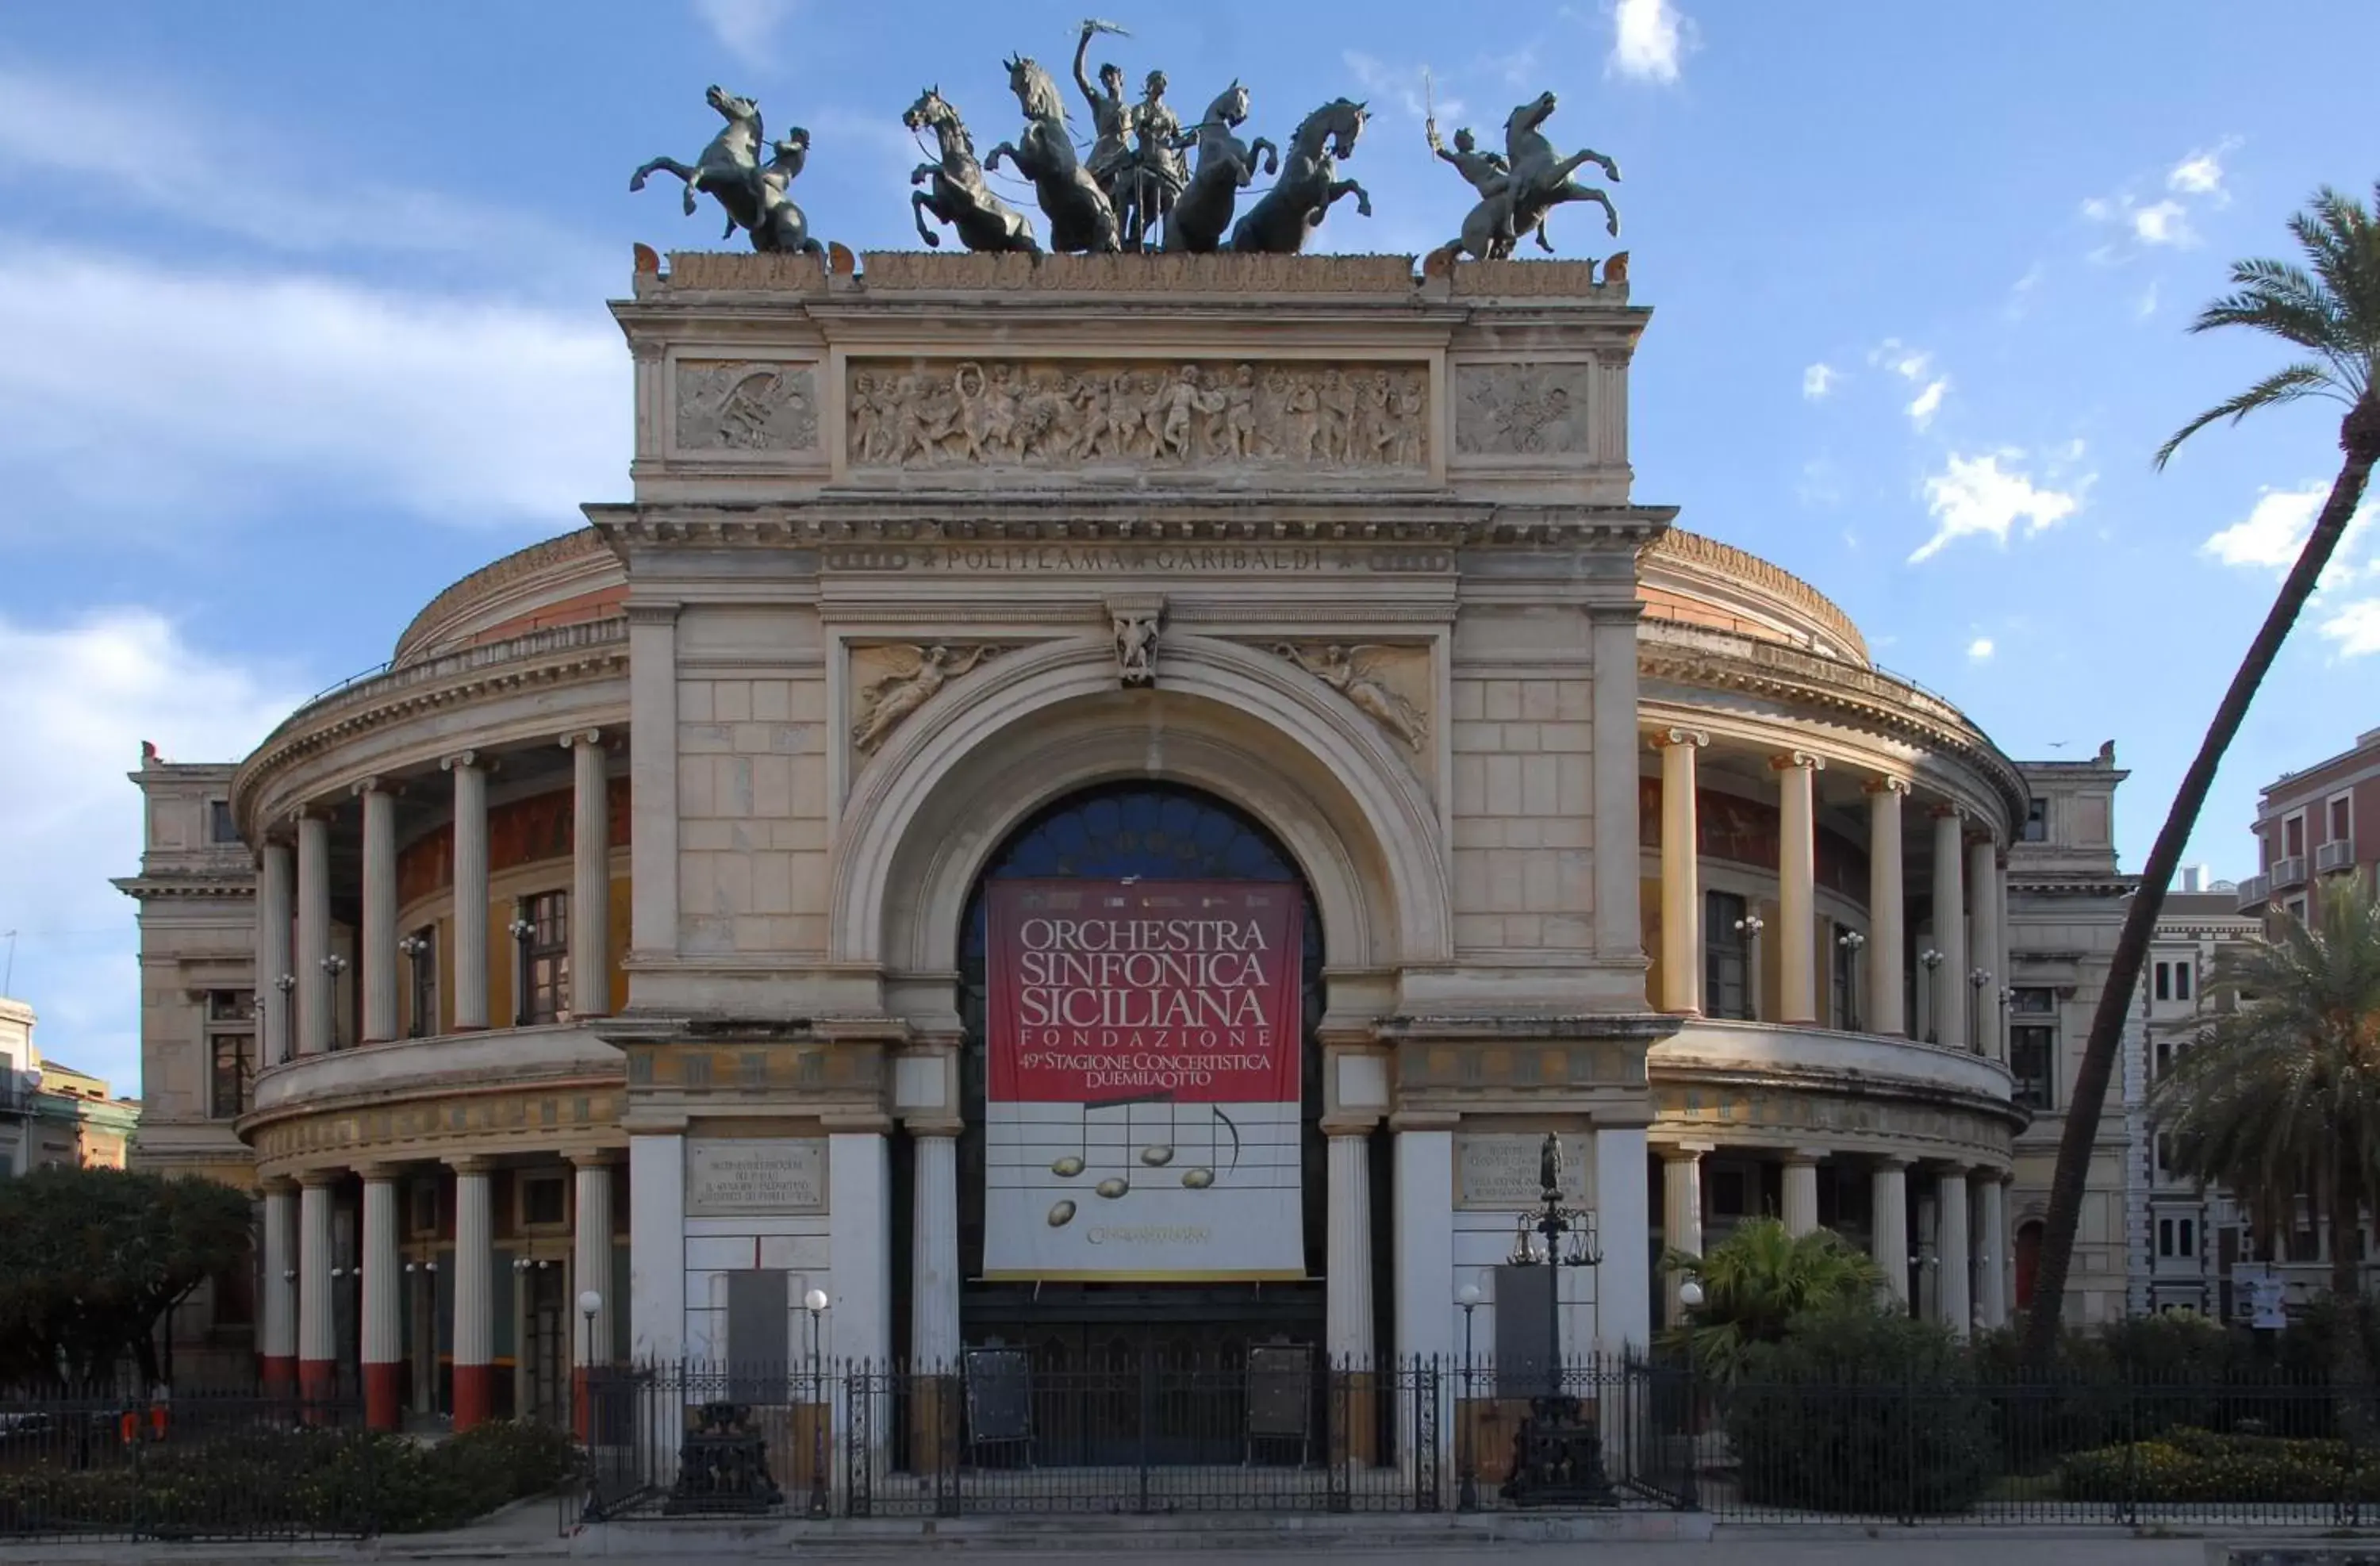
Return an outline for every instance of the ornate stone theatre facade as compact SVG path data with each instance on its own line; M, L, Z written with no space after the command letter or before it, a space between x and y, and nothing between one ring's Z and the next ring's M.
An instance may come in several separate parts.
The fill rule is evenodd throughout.
M1856 626L1805 584L1633 498L1628 368L1649 312L1588 262L1410 263L1405 258L876 256L832 272L807 257L644 253L617 315L635 359L634 500L455 584L403 631L391 665L309 702L232 771L144 766L152 796L222 805L239 863L206 865L204 974L169 977L187 930L145 893L151 1144L194 1165L251 1164L264 1209L257 1349L269 1374L320 1382L355 1366L373 1413L560 1414L589 1361L786 1358L817 1289L831 1357L937 1362L998 1341L1065 1363L1141 1340L1215 1353L1282 1338L1355 1362L1461 1352L1460 1289L1480 1285L1479 1353L1542 1353L1507 1260L1545 1132L1563 1138L1570 1198L1597 1215L1600 1265L1560 1269L1563 1351L1645 1344L1669 1308L1656 1258L1765 1211L1872 1246L1912 1306L1961 1325L2005 1317L2013 1109L1998 1013L1971 975L2006 972L2002 863L2027 795L2014 767L1949 704L1872 666ZM1301 1278L990 1278L986 1048L1004 977L985 940L985 889L1011 877L1047 887L1257 881L1292 889L1305 919L1284 1208ZM1050 1166L1087 1188L1049 1213L1223 1168L1215 1113L1150 1098L1140 1163L1089 1191L1095 1148ZM202 1068L212 1040L252 1014L253 1083Z

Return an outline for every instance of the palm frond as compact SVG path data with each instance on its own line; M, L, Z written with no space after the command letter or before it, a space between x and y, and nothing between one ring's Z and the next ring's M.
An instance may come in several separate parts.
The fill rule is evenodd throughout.
M2302 362L2287 367L2189 421L2159 448L2154 460L2155 467L2163 468L2181 443L2202 430L2226 418L2235 424L2251 412L2310 396L2328 394L2345 396L2330 372L2318 365Z
M2338 300L2343 316L2350 320L2360 317L2366 327L2365 343L2373 341L2370 328L2380 326L2380 225L2375 225L2372 212L2350 197L2326 187L2317 192L2308 210L2293 216L2289 225L2326 292Z

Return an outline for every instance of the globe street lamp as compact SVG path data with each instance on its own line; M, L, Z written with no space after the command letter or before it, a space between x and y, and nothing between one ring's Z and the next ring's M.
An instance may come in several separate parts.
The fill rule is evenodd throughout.
M1700 1403L1697 1342L1693 1322L1687 1321L1685 1335L1688 1361L1687 1408L1687 1451L1681 1493L1685 1510L1695 1510L1698 1505L1698 1487ZM1697 1309L1705 1303L1705 1291L1697 1279L1689 1277L1681 1283L1678 1293L1680 1304L1688 1313Z
M294 973L284 972L273 979L273 987L281 996L281 1015L283 1035L281 1062L274 1063L285 1063L296 1054L292 1014L292 995L298 982Z
M827 1478L827 1424L830 1402L824 1389L820 1353L823 1317L831 1303L824 1290L814 1287L807 1292L802 1301L808 1319L810 1377L816 1406L814 1416L815 1437L808 1513L815 1517L825 1517L830 1510Z
M1972 990L1970 1034L1970 1046L1977 1054L1988 1054L1985 1042L1983 993L1994 976L1989 971L1981 967L1971 970L1968 979Z
M1938 950L1929 948L1919 954L1918 960L1926 971L1927 981L1929 1018L1926 1042L1939 1044L1940 993L1936 973L1945 958Z
M1751 1020L1758 1020L1758 1000L1761 985L1760 936L1765 927L1765 920L1755 914L1749 914L1734 921L1734 929L1745 937L1748 971L1746 985L1746 1013Z
M1844 1008L1846 1014L1844 1025L1847 1031L1859 1031L1858 1002L1859 987L1859 953L1866 942L1865 935L1855 929L1845 929L1838 936L1838 944L1847 955Z
M1475 1390L1473 1385L1473 1316L1484 1298L1476 1283L1467 1283L1457 1293L1456 1303L1463 1313L1464 1341L1463 1389L1458 1406L1463 1447L1458 1509L1468 1512L1478 1510L1476 1474L1475 1439L1470 1408Z

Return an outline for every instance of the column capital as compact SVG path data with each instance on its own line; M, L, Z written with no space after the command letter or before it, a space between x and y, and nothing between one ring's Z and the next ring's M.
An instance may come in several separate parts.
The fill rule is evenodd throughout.
M358 781L351 786L350 792L356 798L376 793L395 795L405 792L403 785L373 774Z
M570 750L581 746L601 747L604 735L599 726L585 729L566 732L559 736L558 743L563 749Z
M1655 748L1686 747L1691 748L1707 746L1711 741L1708 732L1681 727L1670 727L1654 731L1649 740Z
M572 1149L565 1156L569 1163L578 1169L607 1167L622 1163L625 1158L625 1149L611 1147Z
M1950 819L1964 820L1968 814L1964 807L1955 803L1946 802L1931 806L1929 815L1937 820Z
M328 807L310 803L301 803L289 807L285 815L286 820L294 825L302 825L310 821L318 822L327 825L332 818L332 812Z
M1665 1162L1678 1162L1697 1161L1702 1156L1717 1151L1716 1143L1698 1141L1676 1141L1655 1144L1655 1148Z
M296 1183L302 1188L322 1188L334 1185L339 1183L346 1171L341 1169L322 1168L301 1171L296 1176Z
M1912 1157L1896 1153L1886 1152L1869 1155L1873 1169L1904 1173L1916 1161Z
M1889 774L1882 774L1864 781L1862 785L1863 791L1870 795L1894 795L1906 796L1912 793L1912 783L1910 779Z
M458 1155L446 1158L443 1161L455 1175L483 1175L492 1172L496 1166L495 1160L490 1157L480 1155Z
M1951 1178L1965 1179L1974 1167L1958 1159L1944 1159L1925 1160L1924 1169L1940 1178Z
M625 616L630 625L674 625L680 613L681 605L674 601L631 601L625 605Z
M367 1184L381 1183L392 1183L403 1176L404 1167L393 1162L381 1161L358 1165L353 1171Z
M1772 770L1782 771L1797 769L1805 769L1813 771L1824 770L1826 762L1824 758L1815 753L1798 749L1792 749L1771 757L1768 763Z
M480 766L478 751L467 749L442 757L438 762L441 770L449 771Z
M1796 1147L1786 1151L1783 1160L1787 1166L1814 1166L1826 1160L1832 1156L1832 1150L1825 1147Z
M902 1124L912 1137L955 1138L963 1133L964 1121L958 1117L930 1115L904 1117Z
M1380 1115L1375 1112L1356 1114L1348 1113L1325 1114L1318 1125L1328 1138L1359 1140L1367 1138L1379 1123Z
M287 1197L295 1195L299 1186L298 1181L290 1176L275 1175L262 1178L258 1183L261 1194L267 1196Z

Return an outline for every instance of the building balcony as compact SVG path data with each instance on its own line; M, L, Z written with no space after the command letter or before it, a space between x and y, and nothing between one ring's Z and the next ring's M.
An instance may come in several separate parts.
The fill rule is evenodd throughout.
M1651 1050L1647 1065L1654 1079L1693 1076L1755 1079L1770 1086L1830 1086L1863 1094L1881 1094L1989 1110L2012 1115L2012 1078L2005 1064L1966 1050L1925 1043L1900 1037L1844 1032L1816 1026L1698 1018Z
M2338 839L2317 845L2314 854L2314 870L2317 875L2354 872L2358 860L2354 838L2349 837Z
M2307 879L2307 859L2302 854L2277 858L2270 868L2269 874L2272 888L2278 890L2303 884Z
M2250 912L2261 907L2270 901L2272 882L2270 876L2261 874L2242 879L2237 885L2238 909L2243 913Z
M254 1111L239 1123L243 1136L258 1125L294 1112L337 1105L463 1095L496 1088L514 1089L590 1082L620 1082L625 1076L625 1058L583 1024L553 1024L380 1042L325 1053L305 1055L261 1070L256 1078Z

